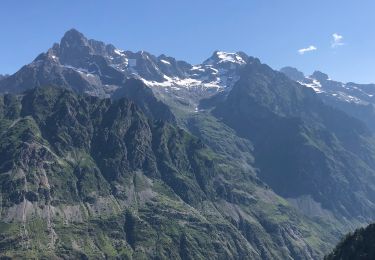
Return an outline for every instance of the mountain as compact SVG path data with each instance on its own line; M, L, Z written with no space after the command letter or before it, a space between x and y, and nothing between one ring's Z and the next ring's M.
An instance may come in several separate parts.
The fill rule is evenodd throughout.
M217 51L208 59L201 64L195 66L183 61L178 61L174 58L163 55L157 57L144 51L134 52L120 50L110 44L88 39L81 33L73 29L65 33L60 42L55 44L45 53L40 54L33 62L23 67L16 73L3 80L0 80L0 92L7 93L20 93L27 89L40 86L53 85L69 88L79 92L101 97L109 97L117 90L123 87L127 79L132 78L140 79L148 86L153 88L155 93L161 98L166 97L186 106L188 110L195 110L197 105L197 99L211 95L234 84L238 77L238 69L245 64L248 58L245 53L229 53Z
M325 257L325 259L330 260L334 260L338 259L343 260L355 260L359 259L366 260L375 259L375 224L371 224L365 228L361 228L357 230L353 233L349 233L337 246L332 253Z
M226 124L236 131L239 136L246 138L254 145L254 159L255 167L259 168L258 176L278 194L287 199L304 213L310 215L322 216L329 218L333 216L342 221L349 220L350 223L371 221L374 217L375 189L375 169L374 160L375 152L374 139L372 134L362 122L350 116L323 103L312 89L306 88L282 74L255 60L245 66L239 80L228 94L215 102L209 102L213 107L212 113Z
M242 52L232 53L216 51L201 64L194 65L163 55L157 57L144 51L134 52L120 50L112 45L88 39L74 28L65 34L60 42L12 75L0 81L1 100L0 105L0 176L1 198L0 248L4 255L22 258L29 253L36 257L97 258L218 259L321 259L344 233L374 221L375 213L375 143L370 123L327 100L323 85L333 89L340 87L323 73L317 72L307 78L295 68L282 69L290 78Z
M310 76L306 77L303 73L292 67L286 67L279 70L290 78L305 86L312 88L320 97L325 103L344 111L348 114L361 120L373 131L375 131L375 84L358 84L350 82L348 83L343 83L330 79L328 75L318 71L316 71Z
M1 257L22 258L72 258L177 259L290 259L316 259L323 256L336 235L297 212L285 200L278 196L258 179L252 169L245 170L214 152L199 140L181 129L162 121L148 119L134 103L123 98L115 101L76 94L70 90L54 87L42 87L29 90L22 95L7 94L0 97L0 182L1 186L0 251Z
M6 75L0 74L0 80L4 79L9 76L9 75L4 74Z

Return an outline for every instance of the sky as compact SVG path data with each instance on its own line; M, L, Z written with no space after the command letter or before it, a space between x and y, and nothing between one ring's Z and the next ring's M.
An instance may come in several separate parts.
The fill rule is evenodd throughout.
M204 0L80 0L0 0L0 74L11 74L59 41L67 30L75 28L89 38L111 43L120 49L136 51L144 50L156 55L165 54L195 64L202 62L216 50L221 50L230 52L243 51L249 55L257 57L263 62L276 69L286 66L294 66L309 76L315 70L323 71L333 79L346 82L351 81L362 83L375 83L375 0Z

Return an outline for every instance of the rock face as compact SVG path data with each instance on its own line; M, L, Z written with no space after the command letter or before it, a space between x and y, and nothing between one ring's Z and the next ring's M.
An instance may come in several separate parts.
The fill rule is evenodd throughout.
M49 87L30 90L21 96L5 95L0 97L0 141L1 227L0 246L1 256L17 257L106 258L118 257L122 258L197 259L201 258L276 259L294 258L308 259L321 257L333 235L298 213L284 200L276 195L259 180L251 170L245 171L234 164L225 161L196 138L182 130L162 121L154 121L146 117L134 103L123 99L114 102L108 99L78 95L63 88ZM310 245L309 237L313 237L317 247Z
M121 85L124 80L124 75L119 71L115 69L109 61L111 55L115 55L114 62L121 62L122 56L115 53L115 48L111 45L106 45L101 42L86 39L82 34L73 29L67 32L61 40L60 44L56 44L45 53L40 54L32 63L23 67L16 73L7 78L0 83L0 88L3 92L18 93L30 88L50 85L54 85L62 87L71 88L79 92L84 92L99 96L106 96L106 93L115 85Z
M349 233L336 247L333 252L326 256L325 259L330 260L334 260L338 259L342 260L370 259L375 259L375 224L371 224L365 228L361 228L352 233Z
M298 82L302 82L307 79L306 78L303 72L300 71L295 68L291 67L283 67L285 68L281 68L280 71L281 72L288 76L291 79Z
M150 118L156 120L161 120L172 123L175 123L176 121L175 117L171 111L168 106L161 101L157 99L151 89L147 86L140 80L136 79L130 79L125 82L123 87L117 90L113 93L112 98L116 100L117 99L125 97L130 100L136 103L141 110Z

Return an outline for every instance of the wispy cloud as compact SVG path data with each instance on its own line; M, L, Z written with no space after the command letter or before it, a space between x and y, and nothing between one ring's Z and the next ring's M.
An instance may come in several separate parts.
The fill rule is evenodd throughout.
M336 48L336 47L344 45L343 38L343 36L337 33L333 33L335 34L332 34L333 39L331 45L332 48Z
M317 49L315 46L311 45L309 47L300 49L298 51L299 54L302 55L306 53L307 52L316 51Z

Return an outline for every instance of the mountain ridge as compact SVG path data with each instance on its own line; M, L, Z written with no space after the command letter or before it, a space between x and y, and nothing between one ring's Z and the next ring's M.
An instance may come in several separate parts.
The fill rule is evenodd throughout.
M304 88L296 82L292 81L282 74L261 63L257 63L246 67L240 79L226 97L214 105L213 114L223 119L225 123L235 129L239 135L248 138L254 144L255 163L260 169L260 177L280 195L293 198L305 195L321 194L313 199L322 204L324 208L335 208L347 218L361 218L360 212L368 212L363 217L369 221L374 217L371 212L372 203L354 210L353 205L359 206L362 202L361 196L354 198L345 198L345 194L353 190L355 184L358 190L373 190L374 176L374 165L372 159L374 155L374 143L372 134L362 122L324 104L312 89ZM342 159L356 161L353 165L340 166ZM324 183L329 183L333 186L338 185L336 193ZM349 181L339 181L336 176L344 175ZM372 191L364 197L374 200ZM358 170L363 161L367 166ZM367 184L357 179L368 179ZM358 188L368 184L368 188ZM336 166L334 161L341 161ZM347 190L340 195L340 190Z
M374 97L375 93L375 84L357 84L352 82L344 83L330 79L328 75L319 71L315 71L311 76L306 76L295 68L289 67L285 67L280 70L282 72L292 79L307 87L311 88L320 95L321 99L327 104L343 111L350 115L363 121L373 132L375 128L375 109L374 107L375 101Z
M166 83L172 80L172 82L174 77L179 78L177 82L167 83L178 85L178 81L183 80L190 76L191 83L195 84L199 77L213 77L219 70L211 68L213 64L219 65L218 69L224 69L228 63L232 66L238 66L235 64L244 64L249 57L242 52L234 53L228 53L215 51L210 58L206 59L202 64L194 66L184 61L178 61L163 54L157 57L144 51L140 51L135 53L118 49L111 44L106 44L100 41L92 40L87 39L83 34L72 28L64 34L59 44L57 43L45 53L40 54L33 62L44 61L44 63L50 62L64 66L69 66L79 72L89 74L100 74L101 69L109 70L111 66L114 70L107 73L121 73L123 77L139 77L150 85L160 83ZM87 63L86 59L94 59L93 63ZM121 78L115 83L121 85ZM212 87L216 87L221 86L212 83ZM106 82L102 79L104 85L110 85ZM207 83L214 82L211 78ZM8 88L7 91L13 91ZM101 93L92 93L96 95Z

